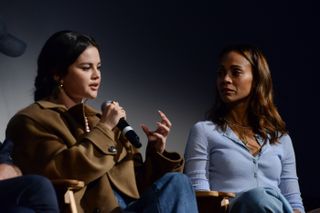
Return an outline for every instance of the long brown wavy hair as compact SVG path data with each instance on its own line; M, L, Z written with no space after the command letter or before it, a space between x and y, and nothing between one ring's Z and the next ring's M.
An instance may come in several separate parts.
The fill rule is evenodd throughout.
M264 139L270 136L270 143L272 144L278 142L279 137L280 137L287 132L285 123L278 112L273 100L273 87L271 75L268 64L264 55L257 47L245 44L235 45L229 46L222 50L218 57L220 63L225 55L231 52L236 52L240 54L248 60L252 66L253 78L253 83L247 111L249 123L253 129L253 131L259 134ZM228 108L221 98L216 87L215 94L215 101L212 107L207 114L207 119L212 121L225 131L227 124L225 118L228 113Z

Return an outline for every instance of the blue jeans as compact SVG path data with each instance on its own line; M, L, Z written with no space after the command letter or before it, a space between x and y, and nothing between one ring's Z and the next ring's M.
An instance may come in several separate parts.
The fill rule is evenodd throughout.
M1 212L14 213L27 213L31 212L52 213L57 213L59 212L57 200L55 191L50 181L46 178L41 176L35 175L25 175L0 181L0 206Z
M127 213L131 212L144 213L196 213L198 212L196 200L194 191L188 177L181 173L168 173L153 183L151 187L144 192L138 200L131 201L124 196L119 193L115 191L115 195L122 210Z
M242 193L237 194L236 198L231 199L229 211L231 213L249 213L247 212L254 213L292 213L293 210L288 202L283 195L279 192L271 188L266 188L258 187Z

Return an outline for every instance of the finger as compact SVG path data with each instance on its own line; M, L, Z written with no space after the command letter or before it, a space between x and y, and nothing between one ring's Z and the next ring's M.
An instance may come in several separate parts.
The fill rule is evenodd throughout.
M121 110L121 116L120 114L121 117L126 119L126 111L125 110Z
M111 104L106 104L104 108L102 109L102 113L106 114L112 112L114 110L115 106Z
M126 112L122 109L120 109L122 108L114 104L111 104L107 106L108 110L108 111L113 112L117 114L122 114L120 113Z
M172 125L170 121L167 117L162 111L158 110L158 112L162 120L161 119L161 123L162 123L169 127L169 129Z
M119 102L112 100L113 101L108 101L108 104L110 104L114 105L119 106Z
M160 139L161 142L164 143L165 139L165 135L164 137L162 134L154 132L152 135L158 139L159 139ZM158 140L156 140L158 141L160 141Z
M106 103L104 108L108 108L108 109L112 107L114 107L114 106L111 102L107 102L109 103Z
M149 129L146 125L142 124L141 123L141 127L145 134L148 135L150 134L150 130Z
M161 141L165 139L165 135L164 137L162 134L154 132L151 132L149 136L149 141L155 142L159 140L160 138ZM151 137L151 141L150 139Z
M104 101L105 106L115 105L116 102L112 100L111 102L110 100L105 102Z
M168 134L170 132L170 128L169 127L165 125L160 122L157 122L158 127L161 133L164 134Z

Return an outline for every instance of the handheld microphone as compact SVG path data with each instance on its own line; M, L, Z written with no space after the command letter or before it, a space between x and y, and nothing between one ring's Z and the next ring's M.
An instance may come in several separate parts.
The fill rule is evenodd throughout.
M138 135L137 135L133 129L124 118L120 118L119 122L118 122L117 126L120 130L122 133L122 134L134 147L139 148L143 145L140 143L140 139ZM101 107L101 111L104 111L106 105L110 104L113 102L111 101L106 101L102 103Z

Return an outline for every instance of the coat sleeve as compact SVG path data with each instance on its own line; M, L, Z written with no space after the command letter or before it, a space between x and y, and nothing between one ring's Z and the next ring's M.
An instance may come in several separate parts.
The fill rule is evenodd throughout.
M140 192L142 192L150 186L155 181L168 172L183 172L184 160L181 155L175 152L169 152L165 150L162 154L154 150L151 146L147 146L146 153L146 160L142 165L142 159L141 155L137 155L135 161L135 166L136 176L138 187Z
M109 148L118 146L115 140L113 132L109 130L99 123L93 128L91 132L78 139L72 136L69 129L64 125L58 124L54 128L54 124L50 124L50 120L46 123L41 123L32 117L21 114L17 114L10 121L7 127L6 136L14 142L13 157L15 163L21 168L24 173L34 173L43 175L52 179L61 178L72 178L81 180L88 183L102 176L113 167L115 163L114 158L116 154Z

